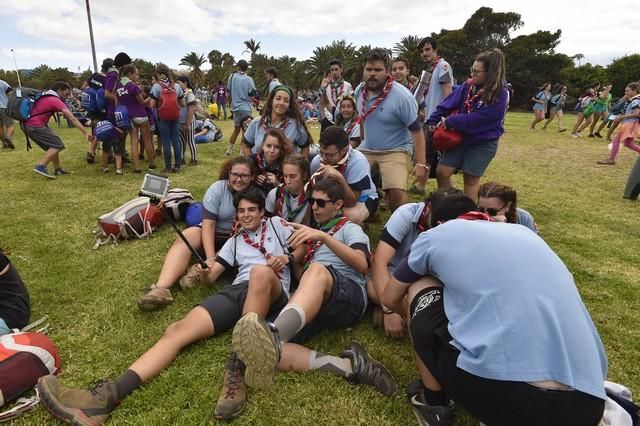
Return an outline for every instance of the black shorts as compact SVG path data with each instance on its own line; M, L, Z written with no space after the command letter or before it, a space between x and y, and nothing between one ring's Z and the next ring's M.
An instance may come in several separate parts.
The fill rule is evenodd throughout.
M544 389L522 382L486 379L469 373L457 367L457 361L460 351L449 343L453 339L448 331L448 321L444 309L442 288L427 288L418 293L412 302L410 312L411 320L409 329L415 351L436 379L441 384L448 396L477 419L488 425L535 425L544 426L557 425L596 426L602 417L604 406L603 400L576 390L554 390Z
M378 209L379 203L379 198L375 198L375 199L371 198L367 198L367 199L364 203L366 208L367 208L369 214L369 218L371 218L374 216Z
M330 297L322 306L316 317L307 324L291 341L291 342L300 344L315 335L326 329L337 329L349 327L358 321L363 315L367 306L367 297L365 288L352 280L338 275L333 266L326 266L333 278L334 283Z
M210 315L214 325L214 335L218 335L232 328L241 317L248 290L248 280L234 285L229 284L225 286L217 293L202 301L199 306L202 306ZM278 299L271 304L269 312L267 316L267 320L273 320L286 304L289 299L283 289Z

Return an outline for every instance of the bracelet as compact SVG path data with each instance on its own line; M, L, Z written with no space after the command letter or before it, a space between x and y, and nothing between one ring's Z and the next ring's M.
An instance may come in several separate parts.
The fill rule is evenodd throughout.
M415 166L423 167L424 168L428 170L430 169L430 166L426 164L422 163L416 163Z

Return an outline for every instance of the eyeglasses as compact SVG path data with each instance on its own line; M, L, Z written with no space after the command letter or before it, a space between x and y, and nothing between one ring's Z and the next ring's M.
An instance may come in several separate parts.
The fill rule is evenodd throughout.
M504 209L504 207L503 207L499 209L492 208L488 208L478 207L478 211L485 213L490 216L493 217L497 216L500 211Z
M337 152L333 153L320 150L319 153L320 157L323 158L335 158L341 154L341 150Z
M240 174L232 172L229 175L231 181L234 181L238 179L245 181L251 178L251 175L249 174Z
M487 72L484 70L477 70L472 67L470 69L470 74L473 76L477 76L479 74Z
M334 201L330 200L321 199L317 198L310 198L311 205L313 206L313 204L317 204L319 208L323 208L325 207L327 203L334 203Z

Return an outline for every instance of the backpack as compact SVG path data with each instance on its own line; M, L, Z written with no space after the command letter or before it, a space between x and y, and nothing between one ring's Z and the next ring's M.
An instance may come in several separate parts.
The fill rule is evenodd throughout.
M106 109L106 103L105 92L104 88L97 89L92 87L88 87L82 91L80 99L80 104L87 112L96 114L99 113L104 113Z
M192 195L188 190L181 188L175 188L169 190L165 196L161 200L164 211L175 223L186 218L186 211L189 206L195 202L195 201Z
M94 232L98 234L94 248L95 249L110 242L117 244L118 240L122 240L130 238L147 239L155 229L157 229L164 221L164 217L161 211L155 206L151 204L149 197L136 197L110 212L102 215L98 218L98 229Z
M180 111L178 104L178 97L173 82L166 84L163 82L160 83L161 89L157 110L159 119L166 121L176 121L179 119Z
M122 131L116 127L111 122L107 120L103 120L96 123L95 128L95 135L96 139L103 142L106 141L110 141L119 139L122 135Z
M116 106L114 113L114 118L115 126L121 130L128 130L132 128L131 120L128 109L125 105L119 105Z
M53 93L48 93L49 91L45 91L24 87L19 87L12 91L8 96L8 100L6 110L6 114L10 117L18 121L23 122L27 120L31 117L31 111L36 101L44 96L57 96Z
M37 395L31 398L18 398L24 393L35 387L39 378L46 375L56 374L60 371L61 361L55 346L47 336L40 332L17 332L0 336L0 407L17 399L19 404L7 411L0 413L0 422L11 420L36 405L39 400Z

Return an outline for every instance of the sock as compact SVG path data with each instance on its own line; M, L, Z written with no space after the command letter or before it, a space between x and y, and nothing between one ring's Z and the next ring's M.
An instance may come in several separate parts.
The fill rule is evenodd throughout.
M426 403L433 406L435 405L442 406L448 406L449 400L444 390L436 391L431 390L423 386L424 388L424 394Z
M317 370L332 373L343 377L347 377L353 373L351 360L347 358L342 358L319 352L311 351L309 358L309 370Z
M136 389L142 384L142 381L136 372L128 368L121 376L116 379L115 383L117 388L118 394L118 399L121 400L132 393Z
M281 342L287 342L297 334L306 324L306 316L304 310L299 305L293 304L289 304L283 309L274 322L274 324L278 330Z

